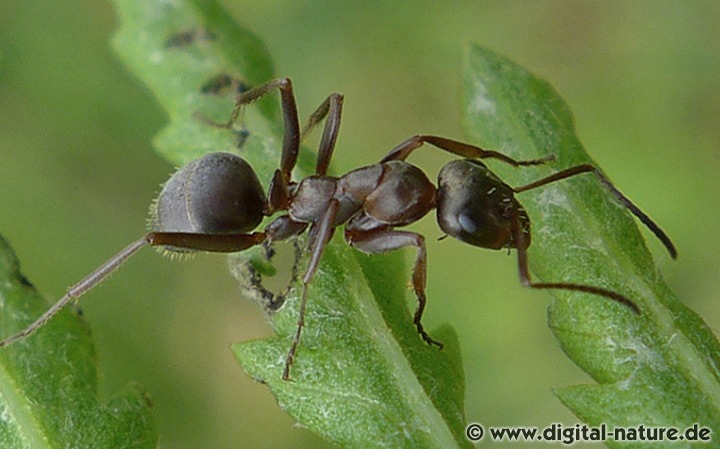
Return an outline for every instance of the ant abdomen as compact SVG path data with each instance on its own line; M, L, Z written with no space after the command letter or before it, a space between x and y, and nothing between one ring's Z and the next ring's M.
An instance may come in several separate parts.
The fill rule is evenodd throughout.
M263 208L266 201L263 189L257 176L249 163L240 157L230 153L218 152L208 154L188 164L174 173L164 185L157 199L151 208L150 226L152 232L175 232L205 234L232 234L243 233L254 230L263 219Z

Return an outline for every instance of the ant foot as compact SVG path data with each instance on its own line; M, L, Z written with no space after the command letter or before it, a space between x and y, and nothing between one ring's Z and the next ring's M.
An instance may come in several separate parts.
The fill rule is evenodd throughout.
M433 345L437 346L438 350L442 350L444 346L443 343L442 343L431 338L427 332L424 329L421 324L417 323L416 325L418 332L425 343L426 343L430 346L434 346Z

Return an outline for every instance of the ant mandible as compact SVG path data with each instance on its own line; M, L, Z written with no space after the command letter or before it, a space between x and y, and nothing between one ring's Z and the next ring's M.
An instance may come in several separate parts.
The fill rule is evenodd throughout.
M151 208L151 230L143 237L126 247L72 287L48 310L24 330L1 341L0 348L34 333L71 301L87 293L145 245L160 246L171 252L239 252L259 244L282 240L301 234L309 227L308 246L311 258L303 276L297 326L285 363L283 379L288 380L304 324L308 288L313 279L324 251L336 228L344 224L345 239L352 246L365 253L376 254L413 246L417 252L412 271L412 284L418 303L413 322L421 338L428 344L443 348L423 328L421 321L425 306L427 255L423 236L415 232L395 229L414 223L436 208L438 225L444 233L471 245L491 249L517 249L520 281L525 286L537 289L559 289L584 292L612 299L639 313L639 307L623 294L595 286L566 282L533 282L528 268L527 249L530 244L530 219L514 195L584 173L591 173L663 243L674 259L678 253L666 233L626 197L594 165L584 164L565 169L527 185L513 188L504 183L478 159L492 158L516 167L544 164L552 158L518 161L498 152L453 140L431 135L416 135L399 144L377 163L353 170L339 177L327 175L339 128L343 99L340 94L330 94L310 117L301 133L291 81L287 78L273 80L239 95L228 123L213 125L231 128L243 107L277 89L281 95L284 129L280 168L275 171L267 197L252 167L241 157L228 153L210 153L188 164L171 176ZM451 161L440 170L437 188L418 167L405 161L411 153L426 143L463 158ZM291 173L297 161L301 138L323 119L325 123L318 150L315 174L294 182ZM263 218L284 211L262 231L255 231Z

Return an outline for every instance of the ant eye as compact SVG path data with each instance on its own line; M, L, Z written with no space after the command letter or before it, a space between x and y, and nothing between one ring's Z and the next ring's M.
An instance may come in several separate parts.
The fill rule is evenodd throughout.
M478 232L478 228L477 223L474 218L465 213L461 213L458 217L458 223L465 232L470 234L474 234Z

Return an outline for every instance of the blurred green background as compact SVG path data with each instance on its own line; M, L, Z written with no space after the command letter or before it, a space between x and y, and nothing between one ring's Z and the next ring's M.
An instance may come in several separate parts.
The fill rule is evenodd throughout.
M400 141L415 133L433 133L463 139L460 123L461 57L465 44L476 42L508 56L552 82L575 112L579 135L592 156L620 187L666 229L680 249L680 260L672 262L657 242L647 239L670 286L715 329L720 322L719 214L720 193L720 3L713 1L455 1L357 2L268 0L223 2L241 24L256 32L267 43L276 64L276 74L292 77L303 118L333 90L346 94L344 121L335 162L338 171L373 162ZM166 120L152 98L114 57L108 42L117 24L110 4L96 1L3 0L0 4L0 231L15 247L26 275L50 299L144 232L148 205L173 168L153 153L149 141ZM81 303L98 347L103 395L110 395L132 380L146 386L154 400L163 448L327 447L281 412L266 388L247 378L231 356L229 344L271 334L258 307L240 296L222 256L202 255L185 262L170 261L147 249ZM514 257L469 247L452 240L435 241L441 234L431 216L415 227L429 238L429 303L425 323L430 328L445 321L454 324L461 340L467 377L467 420L490 425L543 425L578 422L551 393L552 387L588 381L588 377L564 357L544 323L548 294L523 290L518 284ZM429 149L413 159L433 176L447 157Z

